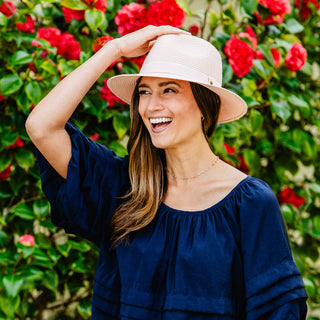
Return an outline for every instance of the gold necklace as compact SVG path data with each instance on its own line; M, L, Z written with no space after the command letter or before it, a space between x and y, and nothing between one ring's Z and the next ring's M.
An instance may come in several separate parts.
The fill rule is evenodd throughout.
M178 180L189 180L194 179L200 176L206 172L210 169L218 162L219 158L218 156L215 156L215 158L211 164L206 168L195 175L190 177L179 177L174 174L174 173L167 169L167 173L173 177Z

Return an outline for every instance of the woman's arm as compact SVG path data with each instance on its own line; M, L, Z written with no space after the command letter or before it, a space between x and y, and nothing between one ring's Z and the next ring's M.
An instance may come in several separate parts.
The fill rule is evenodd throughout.
M108 66L114 61L122 56L133 57L143 55L149 51L155 39L161 35L171 33L185 33L184 31L170 26L163 26L159 27L149 26L135 32L109 42L93 56L66 77L55 87L50 92L34 109L29 116L26 123L26 129L31 139L35 145L53 167L63 178L67 178L67 170L71 155L71 142L68 134L65 130L65 125L86 93Z

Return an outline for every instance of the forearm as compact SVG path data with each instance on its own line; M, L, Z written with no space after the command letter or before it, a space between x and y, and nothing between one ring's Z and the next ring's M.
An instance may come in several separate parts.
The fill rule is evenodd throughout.
M69 119L82 99L94 83L111 63L120 57L120 52L116 44L116 39L107 44L102 48L93 56L66 77L55 87L50 92L46 97L42 99L38 105L34 109L30 115L27 122L27 129L29 134L33 132L45 131L47 133L51 130L63 129L66 123Z

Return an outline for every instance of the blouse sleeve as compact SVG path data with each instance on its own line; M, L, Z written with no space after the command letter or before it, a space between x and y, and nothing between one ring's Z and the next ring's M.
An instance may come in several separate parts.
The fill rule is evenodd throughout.
M292 301L283 305L276 309L264 315L259 318L255 318L258 320L301 320L306 319L307 312L307 308L306 304L305 299L297 299L299 300Z
M268 319L288 319L279 317L264 318L263 316L272 312L282 306L301 298L305 301L307 297L301 277L300 273L293 260L290 247L285 224L280 209L277 199L268 185L259 179L254 179L252 188L245 191L241 200L246 204L240 207L240 217L241 239L244 272L246 308L247 320ZM301 319L298 317L291 319Z
M117 202L117 197L123 195L128 187L128 164L127 157L123 158L119 157L105 147L84 136L82 132L74 126L67 122L66 129L70 136L72 144L72 157L68 166L67 178L63 179L53 168L39 151L37 153L37 158L43 190L50 203L51 209L51 218L54 225L65 229L66 233L71 233L88 239L99 245L103 233L107 232L110 219Z

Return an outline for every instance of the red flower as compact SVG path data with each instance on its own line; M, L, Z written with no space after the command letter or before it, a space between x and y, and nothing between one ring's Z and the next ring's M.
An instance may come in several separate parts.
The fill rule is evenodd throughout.
M256 48L258 40L257 40L255 32L254 32L250 26L247 26L246 28L246 32L241 32L238 34L238 38L239 37L247 38L251 42L253 47Z
M291 11L291 6L289 0L258 0L259 3L263 6L268 8L271 13L275 15L282 14L289 14Z
M60 36L59 43L57 46L57 53L66 58L72 60L78 60L80 57L81 49L79 44L74 37L74 36L66 32Z
M256 50L255 53L255 59L264 60L264 58L263 54L260 50Z
M22 23L18 22L16 25L16 26L19 31L33 33L35 32L35 23L31 16L27 15L26 18L26 22Z
M244 41L239 39L234 35L232 35L230 40L228 40L225 46L224 51L228 58L228 60L232 68L234 73L239 77L244 76L250 72L250 69L253 64L253 60L255 57L255 52L251 46Z
M271 50L270 50L272 54L275 66L278 66L280 64L281 60L281 55L280 51L276 48L271 48Z
M140 70L142 66L142 63L143 65L145 58L146 60L146 55L143 56L137 57L135 57L130 59L130 61L131 61L139 67Z
M148 19L149 23L156 26L165 25L170 25L179 28L182 26L185 20L185 13L183 9L179 6L175 0L161 0L163 1L158 1L151 3L148 9Z
M101 98L102 98L107 101L108 105L108 107L112 107L117 103L119 103L125 105L126 103L122 101L116 96L113 94L107 85L107 80L109 79L105 79L104 81L104 85L101 89L101 93L100 94Z
M65 7L62 7L62 11L66 21L70 23L71 19L80 20L84 20L85 16L85 10L76 10ZM95 8L100 11L104 13L105 13L107 4L106 0L97 0L95 1L94 2L94 9ZM90 5L94 1L90 1L86 0L87 4Z
M285 187L280 193L278 196L278 199L281 204L287 204L287 203L291 204L297 208L301 206L306 202L305 198L298 195L289 187Z
M98 140L100 136L98 136L100 135L96 133L94 134L91 136L90 135L90 139L94 141Z
M320 8L320 4L318 0L295 0L295 6L298 8L300 8L300 14L302 18L306 19L311 14L312 10L311 11L311 6L314 6L318 11Z
M235 152L235 147L232 147L226 143L224 143L224 146L226 150L229 155L233 155Z
M121 35L125 35L132 32L137 30L147 25L147 13L146 9L143 4L138 4L133 2L128 5L124 5L118 12L114 20L118 27L118 33Z
M7 147L6 148L6 149L10 149L19 148L24 146L24 142L21 140L20 136L18 136L15 142L11 145Z
M259 3L263 6L267 8L268 8L271 13L271 15L264 20L263 23L266 24L275 23L279 23L283 22L285 14L289 14L291 11L291 6L289 0L258 0Z
M299 43L295 42L292 46L288 52L285 59L285 63L287 67L290 71L297 71L301 69L305 63L307 59L307 52L305 48Z
M98 10L104 13L106 12L107 2L106 0L97 0L95 1L95 5L94 7Z
M11 169L11 163L7 168L0 172L0 180L2 180L6 179L10 177Z
M31 247L35 245L35 243L34 236L33 236L29 234L26 234L20 237L18 242L23 245L26 246Z
M71 21L71 19L80 20L84 20L85 10L76 10L65 7L62 7L62 9L63 15L67 23Z
M240 161L240 164L238 165L238 169L243 172L246 173L250 172L249 171L249 167L247 163L245 161L244 157L239 155L237 156Z
M15 6L12 2L8 1L3 1L0 7L0 12L4 14L6 17L10 17L14 14L16 14L17 10Z
M106 35L98 38L93 42L92 49L94 52L95 53L102 48L105 44L114 39L112 36Z
M194 35L198 35L200 28L196 25L191 25L189 28L189 32Z
M0 102L4 100L4 97L1 93L0 96Z
M51 45L52 46L57 47L60 41L61 32L58 28L50 27L48 28L39 28L37 34L36 38L40 39L44 39L48 41Z
M48 41L51 45L57 48L57 53L66 58L72 60L79 60L80 56L81 49L79 44L74 37L74 36L66 32L62 34L60 30L56 28L50 27L48 28L39 28L37 35L37 38L44 39ZM38 44L32 41L32 45L38 46Z

